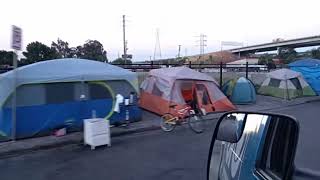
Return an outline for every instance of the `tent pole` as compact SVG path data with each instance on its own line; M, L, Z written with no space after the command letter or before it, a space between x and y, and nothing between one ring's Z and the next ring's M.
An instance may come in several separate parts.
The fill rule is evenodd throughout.
M221 60L220 65L220 90L222 87L222 78L223 80L222 75L222 70L223 72L222 65L223 65Z
M246 62L246 79L248 79L248 71L249 65L248 67L248 62Z
M287 97L286 95L286 100L290 100L289 93L288 85L288 81L286 77L285 83L286 81L286 91Z

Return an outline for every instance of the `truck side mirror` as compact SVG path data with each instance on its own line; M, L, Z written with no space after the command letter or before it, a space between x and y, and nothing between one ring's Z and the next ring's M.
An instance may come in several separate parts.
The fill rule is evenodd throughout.
M274 114L254 112L244 112L237 111L224 114L217 122L210 146L207 168L207 180L224 179L230 180L237 179L291 179L294 169L294 160L299 131L299 124L294 118L279 114Z
M217 140L233 143L235 143L239 140L243 130L243 122L245 118L245 114L240 113L233 113L225 116L224 117L220 124L217 136Z

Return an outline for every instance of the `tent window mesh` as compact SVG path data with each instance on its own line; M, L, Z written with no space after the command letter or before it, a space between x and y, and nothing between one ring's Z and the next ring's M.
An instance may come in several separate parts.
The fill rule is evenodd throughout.
M163 92L158 88L156 84L155 83L152 91L152 94L158 96L162 96Z
M45 85L46 97L46 103L49 104L56 104L74 101L74 83L51 83Z
M298 78L294 78L290 79L290 80L295 87L296 89L301 90L302 90L302 87Z
M279 87L280 85L281 80L271 78L269 84L269 86L275 87Z
M108 81L106 82L112 89L115 93L119 93L125 97L128 97L132 91L134 93L136 92L134 88L131 85L131 84L126 81L120 80L122 81L118 80L114 80L116 81Z
M99 84L89 83L88 82L89 90L89 95L91 100L100 99L107 99L112 98L112 97L108 89L105 87Z

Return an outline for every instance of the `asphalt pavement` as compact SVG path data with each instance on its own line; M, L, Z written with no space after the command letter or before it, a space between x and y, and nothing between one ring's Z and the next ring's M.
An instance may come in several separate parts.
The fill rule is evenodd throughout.
M100 180L110 179L115 180L163 180L172 179L177 180L181 179L186 180L205 179L207 157L213 129L216 121L208 121L207 130L201 134L196 134L190 130L187 124L177 127L174 131L169 133L158 130L112 138L112 148L100 147L93 151L81 144L64 146L59 148L46 150L36 151L36 153L30 153L19 156L2 159L0 160L1 180L18 180L22 179L43 180L59 179L78 180L85 180L89 179Z
M16 180L25 179L40 180L61 179L76 180L92 179L97 180L101 179L130 180L145 180L149 179L156 180L200 180L205 179L207 159L211 137L216 120L207 121L207 130L201 134L196 134L190 130L187 124L176 128L173 132L167 133L160 130L151 131L126 135L112 138L112 148L104 147L98 148L92 152L89 147L79 144L74 144L52 149L35 151L7 158L0 159L1 180ZM273 109L272 111L291 115L296 117L300 123L301 131L296 159L298 167L309 168L314 168L320 160L317 154L320 150L317 140L319 133L320 122L318 118L320 107L320 101L310 102L311 103L293 105L288 107Z

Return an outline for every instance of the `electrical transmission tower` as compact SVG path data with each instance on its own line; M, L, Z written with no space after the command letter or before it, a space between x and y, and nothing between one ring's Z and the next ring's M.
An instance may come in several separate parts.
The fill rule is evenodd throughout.
M199 48L200 52L200 58L203 57L205 50L204 50L207 45L207 36L203 34L199 34L201 35L195 37L199 38L200 39L195 42L200 43L196 45L199 46L200 50Z
M159 29L157 29L156 32L156 41L155 45L154 54L153 60L157 59L156 58L157 52L158 54L158 56L161 60L161 51L160 42L159 33Z

